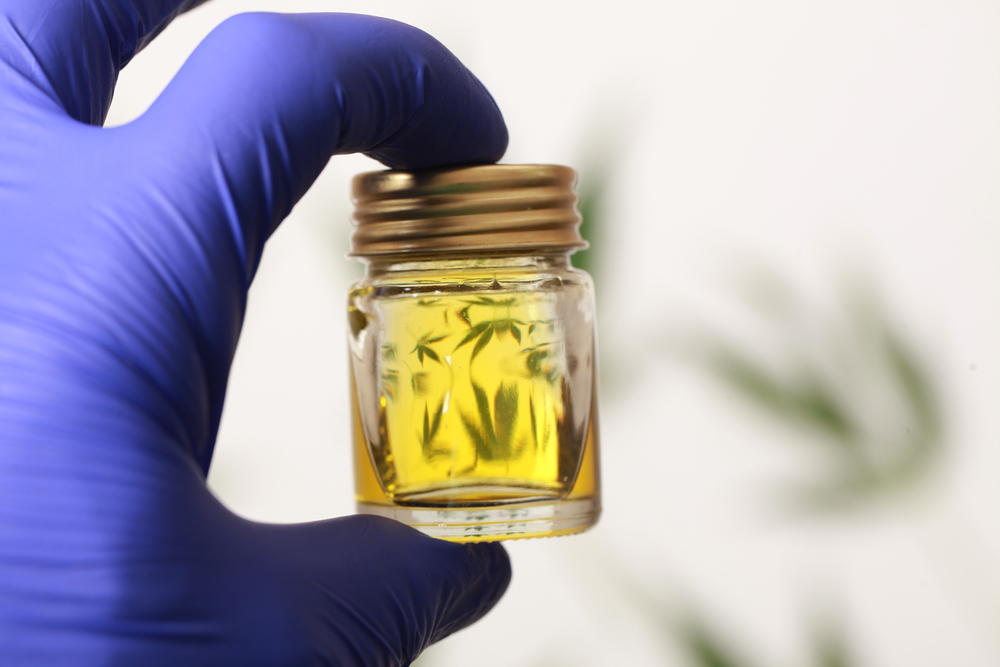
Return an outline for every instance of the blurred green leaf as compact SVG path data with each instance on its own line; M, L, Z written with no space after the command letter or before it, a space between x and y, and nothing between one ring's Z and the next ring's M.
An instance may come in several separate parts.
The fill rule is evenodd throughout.
M770 375L747 357L731 348L720 348L715 352L711 361L715 372L759 406L783 417L800 421L810 427L841 440L850 440L856 438L856 427L845 413L845 409L816 377L809 377L796 384L786 383Z
M583 166L579 171L580 177L577 189L579 198L578 207L582 220L579 230L582 237L590 243L590 247L577 251L572 260L574 266L589 273L596 278L599 272L598 259L605 223L602 217L608 188L609 176L607 169L592 163Z
M682 643L690 654L694 664L698 667L748 667L749 663L740 658L735 657L731 650L719 638L712 634L702 622L689 618L681 627L678 633Z
M829 465L814 481L797 485L795 493L801 507L826 510L859 506L877 497L911 487L926 475L942 445L941 413L935 389L921 362L893 327L877 301L866 293L854 294L847 311L855 316L830 320L807 301L797 298L791 286L770 273L767 282L771 291L782 294L783 307L756 310L776 339L784 343L772 347L782 352L767 365L753 353L717 333L704 332L701 359L706 368L761 411L808 434L810 446L819 443L826 452ZM868 395L869 385L883 388L886 410L873 410L858 397ZM802 318L821 326L800 326ZM815 332L809 340L803 340L804 332ZM861 369L852 374L841 368Z
M851 657L847 644L843 636L838 634L836 635L821 637L815 647L816 659L817 667L853 667L856 663Z

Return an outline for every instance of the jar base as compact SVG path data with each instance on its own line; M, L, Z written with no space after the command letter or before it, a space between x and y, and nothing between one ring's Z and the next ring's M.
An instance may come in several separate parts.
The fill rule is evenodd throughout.
M357 512L391 518L413 527L430 536L455 542L481 542L567 535L582 532L596 523L600 515L601 508L599 499L581 499L577 500L510 505L501 507L427 508L382 505L362 502L357 502Z

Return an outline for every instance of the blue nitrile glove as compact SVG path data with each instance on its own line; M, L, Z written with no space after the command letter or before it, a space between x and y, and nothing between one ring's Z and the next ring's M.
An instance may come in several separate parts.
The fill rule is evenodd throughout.
M0 664L169 666L404 665L431 643L476 620L493 606L510 581L509 561L500 545L461 546L428 538L396 522L363 516L292 526L263 525L240 519L223 508L204 484L247 295L265 241L334 154L363 151L396 168L497 160L505 150L506 132L499 111L482 85L439 43L414 28L391 21L351 15L244 15L228 20L209 36L147 113L123 128L101 129L118 70L172 18L197 2L174 0L0 0Z

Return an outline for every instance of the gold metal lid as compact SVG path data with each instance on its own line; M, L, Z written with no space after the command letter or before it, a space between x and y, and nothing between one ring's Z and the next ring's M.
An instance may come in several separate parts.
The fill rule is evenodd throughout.
M351 255L363 257L469 252L480 254L501 251L566 251L587 247L578 230L581 219L576 207L577 197L573 188L577 176L571 168L555 165L486 165L407 171L388 170L360 174L353 179L354 220Z

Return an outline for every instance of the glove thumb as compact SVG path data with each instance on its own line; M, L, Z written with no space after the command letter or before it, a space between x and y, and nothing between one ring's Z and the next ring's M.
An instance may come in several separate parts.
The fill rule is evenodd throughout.
M456 544L430 538L405 525L380 517L360 515L320 522L287 526L259 525L266 550L286 566L284 576L306 645L312 654L300 664L324 664L396 667L409 664L429 645L478 620L495 605L508 586L511 576L510 561L500 544Z

